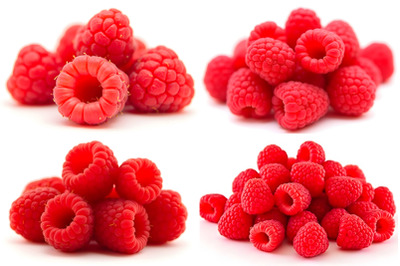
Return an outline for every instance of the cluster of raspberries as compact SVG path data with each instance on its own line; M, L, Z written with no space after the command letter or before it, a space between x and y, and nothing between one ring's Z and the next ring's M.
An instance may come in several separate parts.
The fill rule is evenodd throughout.
M347 116L359 116L366 112L372 107L375 97L377 86L390 78L394 70L393 55L391 50L385 43L373 43L364 48L360 48L360 44L354 31L348 23L342 20L334 20L323 27L319 18L313 10L300 8L292 11L286 21L285 28L281 28L274 22L268 21L255 26L248 38L238 42L231 56L219 55L212 59L207 66L204 78L205 87L211 96L221 102L225 102L233 114L250 118L263 118L268 117L272 111L275 118L281 127L290 130L296 130L307 126L317 121L325 115L330 107L339 114Z
M157 112L165 113L176 112L189 105L194 95L194 83L192 77L186 71L185 66L174 51L164 46L159 46L148 49L144 42L134 36L128 17L116 9L102 11L92 17L86 25L77 24L69 27L61 38L55 52L50 52L38 44L27 45L20 50L11 75L7 82L7 88L13 98L21 104L31 105L48 104L55 102L61 115L77 123L93 125L101 124L120 113L126 105L126 110L142 113Z
M117 252L129 254L137 253L148 244L162 244L176 239L186 230L187 210L181 199L180 194L176 191L162 189L163 180L159 169L151 160L143 158L128 159L119 165L111 149L98 141L93 141L88 143L82 143L72 148L66 156L62 171L62 177L52 177L44 178L30 182L19 197L12 204L9 214L10 226L16 233L33 242L45 242L57 249L66 252L71 252L83 249L91 243L97 243L102 247Z
M227 198L221 194L208 194L201 197L200 202L200 216L206 220L218 224L218 231L224 237L235 240L249 240L259 250L269 252L277 249L286 238L298 254L307 258L316 256L325 252L329 245L329 240L336 241L337 246L346 250L358 250L368 247L374 242L381 242L387 240L393 235L395 227L394 216L396 209L392 192L387 187L381 186L375 188L367 181L363 172L357 165L351 164L343 166L338 162L333 160L326 160L323 148L318 144L312 141L306 141L300 146L296 157L288 157L287 153L277 145L267 145L258 155L257 161L258 171L250 168L241 172L234 179L232 185L232 194Z

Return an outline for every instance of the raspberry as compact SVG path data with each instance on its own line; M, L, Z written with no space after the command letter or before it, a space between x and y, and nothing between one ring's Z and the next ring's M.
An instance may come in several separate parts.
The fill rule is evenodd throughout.
M344 168L346 172L346 176L348 176L359 179L359 181L364 182L362 183L366 182L366 178L365 175L360 167L356 165L352 164L348 165L345 165Z
M19 103L29 105L51 104L53 100L53 89L55 85L55 77L59 74L61 67L56 56L48 51L40 45L36 44L32 44L24 47L20 50L14 65L12 73L7 82L7 88L12 97Z
M270 252L274 250L281 245L285 237L285 230L283 226L280 222L273 220L267 220L262 222L258 223L251 228L249 237L252 244L258 249L266 252Z
M217 224L220 218L223 214L225 210L225 206L227 199L224 195L220 194L209 194L202 196L200 199L200 206L199 208L200 212L200 216L206 220Z
M367 213L372 210L379 210L379 208L375 203L368 201L356 201L348 206L346 209L350 214L354 214L360 217L362 217Z
M59 194L59 191L54 188L50 187L37 187L37 188L29 190L23 194L12 203L9 213L10 227L18 234L24 237L25 239L36 242L44 242L44 238L40 224L41 223L40 218L45 209L47 202L54 197Z
M329 241L326 233L324 229L316 222L310 222L305 225L301 227L293 241L293 246L296 252L300 255L307 258L314 257L324 253L328 249L329 245Z
M274 193L277 187L281 184L285 183L290 182L290 173L288 169L283 165L278 163L268 163L270 164L265 164L260 170L260 175L262 179L266 182L272 192Z
M282 42L286 42L286 38L285 31L274 22L272 21L267 21L260 24L256 25L252 31L251 32L247 42L247 46L249 46L255 41L261 38L265 38L268 37Z
M286 228L287 223L288 221L288 217L284 214L282 212L281 213L277 207L273 207L270 211L260 214L256 215L254 222L254 224L260 223L260 222L268 220L275 220L279 222Z
M74 42L74 46L78 56L83 54L102 57L114 63L118 67L125 65L131 58L134 52L133 31L129 24L129 18L117 9L111 9L107 10L103 10L91 18L87 24L82 27L76 35Z
M78 24L73 24L68 27L63 34L60 39L58 45L56 49L56 55L61 58L62 62L69 62L73 60L76 55L76 52L74 48L74 40L78 32L83 26L84 25Z
M251 179L247 181L244 187L241 197L241 203L243 210L249 214L260 214L271 210L274 205L274 197L270 189L265 181L259 178L254 178L256 179Z
M374 197L374 193L375 194L373 186L369 183L365 182L366 183L362 183L362 192L361 196L356 200L358 201L372 201Z
M227 88L227 105L232 113L239 116L258 118L263 118L269 115L271 109L272 89L264 80L247 68L241 68L232 74L229 80Z
M234 63L234 67L236 70L243 67L247 67L245 60L247 49L247 39L242 39L244 40L239 41L235 46L232 57Z
M346 67L343 67L339 69L333 74L327 87L327 91L330 99L331 105L335 111L341 114L351 116L359 116L368 111L372 106L375 99L376 85L364 70L357 66L350 66Z
M323 162L322 166L324 167L325 173L325 180L326 180L331 177L336 176L346 176L346 171L345 169L339 162L331 160L326 160L328 161Z
M272 85L276 85L290 78L294 71L295 67L295 54L292 48L291 48L285 43L268 37L258 39L248 46L246 56L246 63L252 71Z
M293 216L289 217L288 223L286 229L286 234L289 241L292 242L301 227L302 227L309 222L318 222L318 220L316 216L312 213L308 211L302 211L297 214Z
M136 159L129 159L122 163L119 168L118 174L115 180L115 187L117 192L122 198L136 201L140 204L146 204L155 200L160 193L162 188L162 180L160 171L157 167L156 164L148 159L142 158L138 158Z
M304 162L299 162L294 164L290 172L291 180L293 182L299 183L306 187L310 193L312 197L316 197L322 194L325 184L324 180L325 172L324 168L319 164L309 161Z
M290 157L289 157L287 161L287 162L286 166L289 171L290 171L294 163L298 162L297 159L298 158Z
M50 245L59 250L68 252L75 251L84 247L90 242L93 232L94 218L91 206L81 197L73 193L65 192L64 193L56 196L52 199L48 201L44 212L41 217L41 226L45 240Z
M342 208L334 208L328 212L323 218L321 221L321 226L323 227L326 232L329 239L336 240L339 232L340 218L344 215L349 213L344 209Z
M344 249L356 250L360 249L365 248L371 245L373 240L374 234L373 230L359 217L355 215L351 214L345 214L341 217L340 222L338 236L336 240L338 246Z
M245 183L249 180L253 178L260 178L260 177L259 173L255 170L251 168L249 168L239 173L238 176L237 175L232 183L232 190L234 193L237 192L241 194L245 185Z
M94 239L102 246L116 252L132 254L136 253L143 249L146 245L148 240L150 228L148 216L143 206L131 200L119 199L107 199L100 202L95 206L94 211L95 222L94 227Z
M54 90L54 100L58 106L59 111L62 115L79 124L87 124L96 125L104 122L121 112L127 99L127 93L128 77L112 63L103 58L94 56L82 55L77 57L71 62L66 64L58 76Z
M134 45L134 52L129 61L129 62L122 66L120 66L118 67L128 75L132 72L133 66L136 61L147 51L147 47L143 40L134 37L133 41Z
M286 183L278 186L275 192L274 196L276 205L282 213L292 216L306 209L309 205L311 201L311 196L308 190L302 185L298 183Z
M148 204L144 205L149 217L150 225L150 234L148 242L152 244L160 244L177 239L186 229L187 211L186 207L182 202L181 197L179 193L171 190L162 190L159 196L155 200Z
M292 11L286 21L285 26L285 31L288 45L293 48L295 47L297 39L306 31L312 29L321 28L321 24L319 18L313 10L301 8L299 8Z
M50 187L55 189L61 193L62 193L65 191L65 187L63 182L61 178L59 177L48 177L44 178L32 181L27 184L24 189L23 193L24 193L30 190L40 187Z
M112 189L115 175L118 168L118 163L111 149L100 142L96 141L78 144L70 150L66 156L63 166L62 176L66 189L67 189L83 197L89 201L94 201L102 199L110 193Z
M263 150L259 152L257 159L257 163L258 169L260 169L265 165L271 163L279 163L283 165L286 165L288 158L287 153L283 150L277 145L273 144L271 144L266 146Z
M307 210L315 214L318 219L318 221L321 221L323 218L332 208L329 203L328 196L327 198L326 194L321 194L320 196L316 197L313 198Z
M253 217L245 212L240 204L238 203L233 205L228 209L225 212L221 217L218 223L218 230L221 235L227 238L235 240L244 240L249 239L250 228L253 224Z
M235 61L231 57L224 55L219 55L214 58L208 63L204 77L203 81L207 90L211 97L221 102L226 102L227 94L227 88L229 79L235 71L235 67L234 65Z
M297 153L297 159L299 162L304 161L308 161L313 162L318 164L322 164L325 160L325 154L324 150L321 145L315 142L311 141L304 141L306 142L302 143Z
M391 214L394 215L396 212L396 208L392 192L387 187L381 186L374 189L374 197L372 201L374 203L381 209L387 211Z
M373 242L382 242L388 239L393 235L395 227L395 221L393 217L389 212L382 210L373 210L368 212L361 218L365 221L365 222L374 232L374 237Z
M275 118L282 127L289 130L294 130L302 128L315 122L325 115L327 113L329 106L329 101L328 96L324 89L309 84L293 81L282 83L275 87L274 94L272 101L273 109L275 113Z
M383 43L379 43L375 42L360 50L360 56L370 59L379 69L381 73L382 78L382 82L386 82L393 74L394 70L394 61L393 54L391 48L387 44Z
M325 191L328 197L329 202L332 207L340 208L344 208L348 206L359 198L362 192L362 183L357 179L345 176L335 176L337 177L332 177L325 181Z
M240 203L241 203L241 197L242 191L240 192L234 192L227 200L225 204L225 211L227 210L235 204Z
M186 69L183 63L178 57L174 51L164 46L159 46L148 50L137 60L133 67L133 71L130 75L130 93L129 102L133 105L134 111L141 112L176 112L189 105L194 95L194 83L192 77L186 73Z
M291 78L292 81L298 81L303 83L307 83L321 88L325 88L327 82L324 74L315 73L304 69L301 65L297 63L294 72L293 76Z
M366 72L371 78L377 86L381 84L382 82L382 75L379 69L373 61L367 58L363 57L357 57L357 58L353 60L350 64L350 65L354 65L358 66Z

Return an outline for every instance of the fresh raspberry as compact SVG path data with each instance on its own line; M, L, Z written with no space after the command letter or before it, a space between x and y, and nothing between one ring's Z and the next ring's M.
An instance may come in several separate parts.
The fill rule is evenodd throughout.
M329 203L328 197L324 193L320 195L320 196L312 198L312 200L308 208L307 207L307 211L309 211L316 215L316 218L317 216L319 223L323 218L332 208Z
M162 190L159 196L155 200L148 204L144 205L149 217L150 225L150 234L148 242L152 244L162 244L176 239L186 230L187 210L182 201L179 193L171 190Z
M77 57L71 62L66 64L58 76L54 90L54 100L58 107L59 112L64 116L77 123L95 125L100 124L117 115L123 108L127 99L128 76L120 70L112 63L103 58L94 56L82 55Z
M258 118L263 118L269 115L271 109L272 89L269 84L262 79L248 68L241 68L232 74L229 80L227 88L227 105L232 113L239 116Z
M317 121L327 113L329 106L329 101L328 96L324 89L313 85L294 81L289 81L278 85L274 90L274 95L272 99L272 103L275 114L275 118L282 127L286 129L293 130L300 129Z
M306 142L302 143L297 153L297 159L299 162L304 161L308 161L313 162L318 164L322 164L325 160L325 152L322 146L319 144L313 141L304 141Z
M344 44L340 37L334 33L323 29L315 29L313 30L309 30L302 34L298 40L295 48L296 58L303 68L314 73L326 74L335 70L339 67L343 59L345 48Z
M86 54L87 55L102 57L113 62L118 67L125 65L131 58L134 52L133 31L129 23L129 18L120 11L116 9L111 9L107 10L103 10L91 18L88 23L81 28L76 35L74 42L74 47L78 55Z
M316 197L321 195L324 189L325 181L324 182L325 171L322 165L309 161L299 162L294 164L290 172L291 180L293 182L299 183L306 187L310 193L312 197Z
M230 195L225 204L225 211L227 210L235 204L240 203L241 203L241 197L242 191L238 192L235 192L231 195Z
M117 177L115 179L115 187L117 192L122 198L136 201L140 204L147 204L155 200L160 193L162 188L162 182L163 182L160 171L157 167L155 163L148 159L142 158L138 158L136 159L128 159L120 165Z
M365 222L374 232L374 237L373 242L382 242L388 239L393 235L395 227L395 221L393 217L389 212L382 210L372 210L364 215L362 218Z
M358 66L349 66L340 68L332 74L330 81L327 87L327 91L330 99L331 105L335 111L341 114L351 116L359 116L368 111L372 106L375 99L376 85L367 73Z
M372 202L376 204L380 209L388 211L390 214L394 215L396 212L396 208L392 192L388 188L384 186L381 186L374 189L375 194L373 199Z
M225 55L220 55L215 57L208 63L204 77L203 81L207 90L211 97L221 102L226 102L227 96L227 91L228 83L229 79L236 69L234 65L235 62L233 58Z
M94 211L95 222L94 227L94 239L102 246L116 252L132 254L136 253L143 249L147 244L150 228L148 216L143 206L134 201L122 199L107 199L101 201L95 206Z
M251 30L250 35L247 42L247 46L249 46L255 41L261 38L265 38L268 37L282 42L286 42L286 38L285 31L274 22L272 21L267 21L260 24L256 25L252 31Z
M245 60L247 49L247 39L242 39L235 45L232 57L234 63L234 67L236 70L241 68L243 67L247 67Z
M393 75L394 69L394 61L393 54L391 48L387 44L383 43L379 43L375 42L362 49L360 52L360 56L372 60L374 64L378 67L381 73L382 78L382 82L386 82Z
M293 74L291 78L292 81L298 81L303 83L307 83L324 89L326 86L327 81L324 74L315 73L307 70L302 67L299 63L297 63Z
M287 161L286 168L290 171L293 165L298 162L297 159L298 158L293 157L289 157Z
M374 237L374 232L361 218L356 215L350 214L345 214L341 217L340 222L338 236L336 240L338 246L344 249L356 250L360 249L365 248L371 245Z
M271 145L264 146L266 147L258 153L257 162L258 169L261 169L264 165L272 163L279 163L283 165L287 164L288 157L286 151L285 151L277 145L273 144L269 144Z
M362 192L361 196L356 200L359 201L372 201L374 197L374 193L375 194L373 186L369 183L368 182L364 182L363 184L362 182Z
M223 214L225 210L225 206L227 199L224 195L220 194L206 194L200 198L200 204L199 208L201 217L210 222L217 223Z
M29 182L25 187L23 193L24 193L30 190L40 187L51 187L62 193L65 191L65 187L63 181L60 177L45 177L47 178L43 178Z
M45 240L50 245L59 250L68 252L75 251L82 248L88 244L92 238L94 222L94 215L91 207L82 197L70 192L64 192L64 193L56 196L48 201L44 212L41 217L41 226Z
M133 67L133 71L130 75L130 93L129 102L133 105L134 111L141 112L176 112L189 105L194 95L194 83L191 75L187 74L185 66L174 51L164 46L158 46L148 50L136 61Z
M277 187L281 184L285 183L290 182L290 173L288 169L283 165L278 163L268 163L270 164L265 164L260 170L260 175L261 179L265 181L269 187L272 192L273 193L274 193Z
M251 179L247 181L244 187L241 197L241 203L243 210L249 214L260 214L271 210L274 205L274 197L269 187L265 181L259 178L254 178L256 179Z
M339 162L331 160L326 160L328 161L323 162L322 166L324 167L325 173L325 180L326 180L331 177L336 176L346 176L346 171L345 169Z
M56 56L48 51L40 45L36 44L32 44L24 47L20 50L14 65L12 73L7 82L7 88L12 97L19 103L29 105L34 105L49 104L53 102L53 89L56 83L55 78L59 74L61 67Z
M285 31L288 45L293 48L295 47L297 40L302 34L308 30L312 29L321 28L321 23L319 18L313 10L301 8L299 8L292 11L286 21L285 26Z
M367 58L363 57L358 57L352 61L349 65L354 65L358 66L362 69L369 75L376 85L377 86L381 84L382 82L382 75L379 69L373 61Z
M73 24L68 27L63 34L60 39L57 47L55 52L57 56L59 56L63 63L68 62L69 62L73 60L76 55L76 52L74 48L74 41L78 31L84 26L80 24Z
M329 245L329 241L326 233L324 229L316 222L310 222L305 225L301 227L293 241L293 246L296 252L300 255L307 258L314 257L319 255L323 253L328 249Z
M370 211L375 210L379 210L379 208L375 203L368 201L356 201L348 206L346 209L350 214L354 214L360 217L362 217L367 213Z
M267 220L262 222L258 223L251 228L249 237L252 244L258 249L266 252L270 252L274 250L281 245L285 237L285 230L283 226L280 222L273 220Z
M280 210L276 207L273 207L270 211L260 214L256 215L255 219L254 220L254 224L260 223L260 222L268 220L275 220L279 222L286 228L288 220L288 218L286 215L279 211Z
M235 240L244 240L249 239L250 228L253 224L253 217L245 212L242 207L241 204L237 203L225 211L225 212L221 217L218 223L218 230L221 235L227 238Z
M326 232L329 239L336 240L339 232L340 218L344 215L349 213L344 209L342 208L334 208L328 212L323 218L321 221L321 226L323 227Z
M329 201L332 207L340 208L344 208L348 206L359 198L362 192L362 183L357 179L345 176L335 176L337 177L332 177L325 181L325 191Z
M349 165L345 165L344 168L346 171L346 176L348 176L359 179L362 183L366 182L366 178L365 175L362 170L358 165L350 164Z
M98 141L93 141L91 142L78 144L70 150L66 156L63 166L62 176L66 189L75 193L83 197L89 201L94 201L102 199L110 193L112 189L115 175L118 168L118 163L111 149Z
M9 213L10 227L18 234L24 237L25 239L36 242L44 242L44 238L40 224L41 223L40 218L45 209L47 202L54 197L59 194L59 191L54 188L50 187L38 187L28 191L24 193L12 203Z
M293 216L289 217L288 223L286 229L286 235L289 241L292 242L301 227L302 227L309 222L318 222L318 220L316 216L311 212L307 211L302 211L297 214Z
M311 202L311 196L308 190L302 185L298 183L286 183L278 186L275 192L274 196L276 205L282 213L292 216L308 208Z
M260 178L260 177L259 173L255 170L251 168L249 168L239 173L235 178L232 183L232 192L237 192L241 194L245 185L246 182L251 179L256 178Z
M262 38L255 40L252 44L248 46L246 56L246 63L252 71L272 85L276 85L290 78L294 71L295 67L295 54L292 48L291 48L285 43L268 37L266 38Z

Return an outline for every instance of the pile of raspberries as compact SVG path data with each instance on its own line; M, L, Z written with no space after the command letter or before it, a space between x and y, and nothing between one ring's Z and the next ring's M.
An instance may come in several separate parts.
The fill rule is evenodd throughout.
M250 168L239 173L232 183L232 194L227 198L221 194L208 194L201 197L200 202L200 216L206 220L218 224L218 230L221 235L229 239L238 240L249 240L257 249L267 252L271 252L278 248L286 238L299 255L308 258L323 254L328 248L330 240L335 241L338 247L345 250L358 250L368 247L373 243L385 241L393 235L395 227L395 221L393 217L396 211L393 194L387 187L381 186L375 188L367 181L363 172L357 165L351 164L343 166L338 162L333 160L326 160L325 153L321 145L312 141L307 141L301 144L296 157L288 157L287 153L277 145L269 145L259 152L257 160L258 171Z
M111 149L98 141L93 141L88 143L81 143L71 149L66 156L62 171L62 177L48 177L33 181L27 184L21 195L13 202L9 213L10 227L18 234L28 240L35 242L45 242L57 249L66 252L81 250L93 243L97 243L103 248L120 253L133 254L139 252L148 244L163 244L176 239L186 230L187 210L181 199L180 194L176 191L162 189L163 180L160 172L155 163L148 159L142 158L131 158L119 165Z
M328 111L330 106L336 113L346 116L360 116L369 110L373 105L376 93L377 86L386 81L392 76L394 69L393 55L391 50L386 44L375 42L362 49L355 33L349 24L342 20L334 20L323 27L319 18L315 12L309 9L299 8L291 12L283 29L272 21L267 21L255 26L248 38L238 42L231 56L219 55L212 59L207 66L204 78L204 84L209 94L217 100L226 104L234 115L259 119L268 117L272 113L281 127L288 130L295 130L303 128L321 119Z
M128 17L116 9L109 9L100 12L92 17L86 25L75 24L67 28L60 40L55 52L50 52L38 44L31 44L24 47L20 50L11 75L7 82L7 88L13 98L19 103L27 105L41 105L55 102L61 115L79 124L97 125L105 122L125 110L142 113L158 112L163 113L176 112L189 105L194 95L194 83L192 77L186 71L185 66L174 51L164 46L148 49L143 41L134 36Z

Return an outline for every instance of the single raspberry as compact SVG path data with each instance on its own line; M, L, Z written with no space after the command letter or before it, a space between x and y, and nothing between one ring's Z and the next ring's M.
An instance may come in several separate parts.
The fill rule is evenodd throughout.
M357 201L372 201L374 197L374 193L375 194L373 186L369 183L368 182L364 182L363 184L362 182L362 193L360 197L359 197Z
M375 210L379 210L379 208L375 203L368 201L356 201L348 206L346 209L350 214L354 214L360 217L362 217L367 213L370 211Z
M122 163L119 168L118 174L115 179L115 187L118 194L122 198L136 201L140 204L147 204L155 200L160 193L162 188L162 182L163 182L160 171L157 167L155 163L148 159L142 158L135 159L129 159Z
M312 198L312 200L308 208L307 207L307 211L309 211L316 215L317 218L320 223L321 221L326 214L332 209L331 205L329 203L328 197L324 193L320 195L320 196Z
M246 182L251 179L256 178L260 178L260 177L259 173L255 170L251 168L249 168L245 170L240 172L234 179L232 183L232 192L237 192L241 194L245 185Z
M283 165L287 164L288 157L286 151L285 151L280 147L279 146L274 144L270 144L270 145L265 146L263 150L262 150L258 153L257 162L258 169L260 169L265 165L271 163L279 163Z
M293 74L291 78L292 81L298 81L303 83L307 83L324 89L326 86L327 81L325 75L323 74L316 73L309 71L305 69L298 63L297 63Z
M258 118L263 118L269 115L271 109L272 89L269 84L262 79L248 68L241 68L232 74L229 80L227 88L227 105L232 113L239 116Z
M299 183L306 187L310 193L312 197L316 197L321 195L324 189L325 181L324 182L325 171L322 165L309 161L299 162L294 164L290 172L291 180L293 182Z
M295 47L297 40L302 34L308 30L312 29L321 28L321 23L319 18L316 13L312 10L303 8L299 8L292 11L286 21L285 26L285 31L288 45L293 48Z
M7 88L12 97L19 103L29 105L34 105L49 104L53 102L53 89L56 83L55 79L59 73L61 68L60 62L55 55L49 52L39 44L32 44L24 47L20 50L14 65L12 73L7 82Z
M74 47L74 41L78 31L84 26L80 24L73 24L68 27L63 34L60 39L57 47L55 52L57 56L59 56L63 63L68 62L69 62L73 60L76 55L76 51Z
M247 67L245 60L247 49L247 39L242 39L235 45L232 57L234 63L234 67L236 70L241 68L243 67Z
M373 105L375 99L376 85L367 73L358 66L340 67L335 73L333 73L327 88L328 93L331 105L335 111L341 114L351 116L359 116L368 111Z
M387 44L383 43L379 43L375 42L360 50L360 56L372 60L374 64L378 67L381 73L382 78L382 82L386 82L393 74L394 70L394 59L393 54L391 48Z
M346 171L345 169L339 162L331 160L326 160L328 161L323 162L322 166L324 167L325 173L325 180L326 180L331 177L336 176L346 176Z
M396 208L393 195L389 188L384 186L381 186L374 189L374 197L372 201L374 203L381 209L387 211L391 214L394 215L396 212Z
M298 158L293 157L289 157L287 161L286 168L290 171L293 165L298 162L297 159Z
M332 177L325 181L325 191L329 201L332 207L340 208L344 208L348 206L359 198L362 192L362 183L357 179L345 176L335 176L337 177Z
M235 192L231 195L230 195L225 204L225 211L227 210L235 204L240 203L241 203L241 197L242 191L238 192Z
M199 208L201 217L210 222L217 223L223 214L225 210L225 206L227 199L224 195L215 193L213 194L207 194L201 197L200 200L200 204Z
M358 66L362 69L369 75L376 85L377 86L381 84L382 82L382 75L379 69L373 61L365 57L358 57L352 61L349 65L354 65Z
M134 52L133 31L130 25L128 17L120 11L116 9L111 9L107 10L103 10L92 17L87 24L80 29L77 34L74 41L74 47L78 55L86 54L86 55L102 57L113 62L118 67L125 65L131 58Z
M393 235L395 227L395 221L393 217L389 212L382 210L373 210L368 212L362 217L362 218L365 222L374 232L374 237L373 242L382 242L388 239Z
M275 22L271 21L267 21L260 24L256 25L252 31L251 30L250 35L247 42L247 46L249 46L255 41L261 38L265 38L267 37L284 42L286 42L286 37L285 30L278 26Z
M277 221L273 220L267 220L262 222L258 223L251 228L249 238L251 243L258 249L266 252L270 252L274 250L281 245L285 237L285 229L281 223Z
M137 60L133 67L133 71L130 75L130 93L129 102L133 105L134 111L141 112L176 112L189 105L194 95L194 83L191 75L187 74L185 66L174 51L164 46L159 46L148 50Z
M203 81L206 89L210 95L212 97L217 100L221 102L226 102L227 96L227 91L228 83L229 79L236 69L234 65L235 62L232 57L224 55L220 55L215 57L208 63L204 77Z
M297 153L297 159L299 162L304 161L308 161L313 162L318 164L322 164L325 160L325 152L322 146L319 144L313 141L304 141L306 142L302 143Z
M77 123L95 125L100 124L117 115L124 107L127 97L128 77L112 63L103 58L94 56L82 55L77 57L71 62L66 64L58 76L54 90L54 100L58 107L59 112L64 116Z
M40 224L41 223L40 218L45 209L47 202L54 197L59 194L59 191L54 188L50 187L37 187L29 190L24 193L12 203L9 213L10 226L15 232L23 237L28 240L36 242L44 242L44 238Z
M371 245L374 237L374 232L361 218L356 215L350 214L344 214L340 220L339 230L338 235L336 241L338 246L344 249L356 250L360 249L365 248Z
M63 181L60 177L45 177L47 178L43 178L29 182L25 187L23 193L24 193L30 190L40 187L51 187L62 193L65 191L65 187Z
M295 67L295 54L292 48L291 48L285 43L268 37L266 38L262 38L255 40L252 44L248 46L246 56L246 63L252 71L272 85L276 85L290 78L294 71Z
M298 183L286 183L278 186L275 192L274 196L276 205L282 213L292 216L308 208L311 202L311 196L308 190L302 185Z
M295 237L293 241L293 246L296 252L300 255L307 258L314 257L324 253L328 249L329 245L329 241L326 233L324 229L316 222L310 222L300 228L300 229Z
M270 164L265 164L260 170L260 175L261 179L265 181L273 193L274 193L277 187L281 184L285 183L290 182L290 173L288 169L283 165L278 163L268 163Z
M88 244L92 238L93 232L94 218L92 208L82 197L70 192L64 192L64 193L56 196L47 202L45 210L41 217L41 226L45 240L50 245L59 250L68 252L75 251L82 248Z
M344 215L349 213L344 209L342 208L334 208L328 212L323 218L321 221L321 226L323 227L326 232L329 239L336 240L339 232L340 218Z
M254 178L256 179L251 179L247 181L244 187L241 197L241 203L243 210L249 214L260 214L271 210L274 205L274 197L269 187L265 181L259 178Z
M318 222L318 220L316 216L311 212L307 211L302 211L293 216L289 217L288 222L286 229L286 235L289 241L289 242L293 242L293 240L301 227L302 227L309 222Z
M253 217L245 212L242 207L241 204L237 203L232 206L228 209L225 212L221 217L218 223L218 230L221 235L227 238L235 240L244 240L249 239L250 228L253 224Z
M95 206L94 211L95 222L94 225L94 239L102 246L111 250L122 253L134 254L143 249L147 244L150 228L148 216L143 206L134 201L122 199L107 199L101 201Z
M148 204L144 205L149 217L150 225L150 234L148 242L152 244L162 244L176 239L186 230L186 222L188 213L179 193L171 190L162 190L159 196L155 200Z
M293 130L300 129L317 121L327 113L329 106L329 101L328 96L325 90L319 87L309 84L293 81L289 81L278 85L274 90L274 95L272 99L272 103L275 114L275 118L282 127L286 129Z
M110 193L112 189L115 175L118 168L118 163L111 149L98 141L93 141L91 142L78 144L70 150L66 156L63 166L62 176L66 189L75 193L83 197L89 201L94 201L102 199Z
M260 222L268 220L275 220L279 222L286 228L288 220L288 217L284 214L281 212L280 212L278 208L274 206L270 211L260 214L256 215L255 219L254 220L254 224L260 223Z
M359 179L362 183L366 182L366 178L365 175L362 170L358 165L350 164L349 165L345 165L344 168L346 171L346 176L348 176Z

